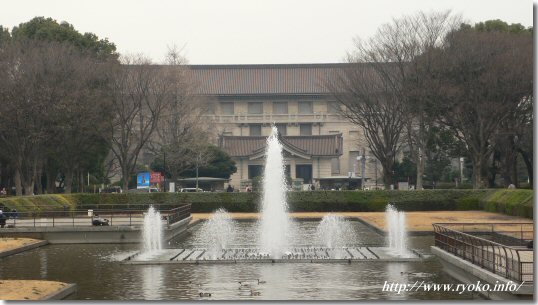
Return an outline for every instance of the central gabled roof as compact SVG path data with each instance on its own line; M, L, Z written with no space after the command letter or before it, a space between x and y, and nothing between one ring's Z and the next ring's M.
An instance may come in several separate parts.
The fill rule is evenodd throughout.
M312 157L334 157L342 155L343 141L342 134L307 136L281 136L280 139L284 150L293 155L303 158L308 159ZM218 145L232 157L246 157L253 159L263 157L267 141L267 137L263 136L220 136Z
M278 65L189 65L189 72L195 84L196 94L201 95L315 95L330 94L325 87L323 82L347 64L280 64Z

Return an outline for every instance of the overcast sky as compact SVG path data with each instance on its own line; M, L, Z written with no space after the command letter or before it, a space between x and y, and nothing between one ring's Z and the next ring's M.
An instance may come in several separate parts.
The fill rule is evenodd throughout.
M393 18L421 10L425 11L450 9L472 23L492 19L501 19L511 23L520 23L526 26L533 25L533 2L529 0L444 0L372 0L368 1L332 0L321 1L317 0L191 0L187 1L157 0L100 0L84 1L62 0L18 0L3 3L0 12L0 24L11 28L36 16L52 17L58 21L66 21L72 24L81 32L92 32L115 43L120 53L145 53L157 62L162 62L168 45L184 46L184 54L191 64L263 64L286 63L323 63L342 62L346 52L352 50L354 36L366 38L372 35L379 25L388 22Z

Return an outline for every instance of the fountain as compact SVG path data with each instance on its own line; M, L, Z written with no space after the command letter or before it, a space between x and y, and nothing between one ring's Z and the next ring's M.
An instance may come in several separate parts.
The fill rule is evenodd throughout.
M331 213L322 218L320 223L316 229L316 236L319 244L330 248L343 247L349 245L350 235L354 233L348 222L341 216L335 215Z
M330 214L324 216L316 229L317 243L328 248L335 249L333 257L337 259L348 256L345 252L345 247L349 245L349 241L353 231L349 223L341 216Z
M386 208L386 222L388 225L388 242L389 250L395 255L402 257L409 255L409 254L406 248L406 242L407 238L406 229L405 213L396 209L393 204L388 204Z
M143 233L143 254L153 254L161 250L162 250L163 228L163 225L160 212L155 210L155 208L151 205L148 210L145 214L144 217L142 235Z
M357 245L349 242L355 233L350 223L340 216L328 213L319 223L312 239L301 245L291 245L289 236L293 236L292 224L287 213L288 208L286 199L287 189L285 182L282 148L276 127L272 126L272 134L267 139L261 213L261 218L258 226L259 232L257 240L250 240L250 245L232 246L237 227L224 209L217 210L208 221L203 224L200 232L203 248L167 249L158 251L161 247L162 226L157 212L151 207L144 220L144 251L150 252L160 252L150 256L142 255L126 262L130 264L173 263L199 264L204 263L229 263L248 262L255 263L296 262L300 263L335 262L360 262L373 260L394 261L407 261L420 259L418 255L409 251L405 247L406 240L405 229L405 214L396 210L392 205L388 205L386 213L389 230L388 247L383 245Z
M229 244L234 238L235 230L233 221L229 214L222 208L214 212L210 218L203 225L201 229L201 235L208 248L207 252L210 259L218 259L218 254L231 245Z
M286 194L287 190L282 152L282 146L279 140L277 128L273 125L271 135L267 138L266 158L266 162L264 171L263 186L262 212L260 226L260 245L261 250L267 253L272 257L279 257L284 253L288 245L287 237L290 227L287 212L287 207Z

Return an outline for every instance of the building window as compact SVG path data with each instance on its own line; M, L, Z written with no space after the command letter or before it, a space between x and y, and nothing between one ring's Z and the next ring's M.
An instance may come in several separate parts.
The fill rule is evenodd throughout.
M287 135L287 124L278 124L274 125L276 126L278 130L281 135Z
M312 135L312 124L299 124L300 130L300 135L303 136L308 136Z
M298 102L298 113L301 114L312 114L313 112L313 103L311 102Z
M214 115L215 113L215 104L213 103L206 103L205 106L205 114L210 115Z
M249 135L252 136L261 136L261 124L251 124L249 127Z
M349 154L349 170L347 171L355 173L355 175L359 176L361 173L361 168L357 159L357 158L360 154L360 152L358 151L350 151Z
M273 114L288 114L288 103L286 102L274 102L273 105Z
M334 174L340 174L340 162L339 158L336 157L331 159L331 173Z
M248 105L248 114L263 114L263 103L259 102L249 102Z
M223 115L233 115L234 113L234 102L222 102L220 103L221 113Z
M335 101L330 101L328 102L327 103L327 112L331 114L336 114L340 113L341 109L340 107L340 103L339 103Z

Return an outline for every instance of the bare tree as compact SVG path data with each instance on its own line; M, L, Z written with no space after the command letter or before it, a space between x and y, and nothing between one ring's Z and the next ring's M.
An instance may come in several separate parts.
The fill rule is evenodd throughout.
M86 86L91 74L89 70L93 63L90 63L88 57L68 44L22 39L3 45L2 52L0 79L0 86L2 105L0 112L0 141L2 145L2 152L13 166L15 174L15 182L18 195L22 195L22 188L27 196L33 194L37 182L37 190L41 193L41 184L40 180L47 157L52 150L57 151L65 147L55 147L56 141L65 131L59 126L65 126L66 119L65 114L72 109L68 106L75 101L82 101L89 91ZM79 112L79 116L85 115Z
M391 77L387 77L384 73L393 74L394 70L384 70L381 74L376 68L377 63L361 63L364 58L349 58L351 64L336 75L332 79L327 85L336 98L344 107L341 107L341 114L353 123L361 127L372 153L381 163L383 170L383 179L386 189L393 183L392 171L397 152L399 151L401 144L400 138L405 124L405 113L404 105L392 88Z
M57 123L55 127L58 135L50 142L56 148L50 151L49 155L56 159L64 178L64 193L71 193L74 176L80 176L81 172L86 172L93 162L97 162L96 156L105 156L108 149L108 143L102 139L104 135L109 135L108 127L112 119L111 110L109 81L106 71L109 63L98 61L91 57L81 56L74 61L64 63L74 69L76 74L71 76L74 82L68 89L72 96L67 99L62 100L60 106L62 110L57 116ZM67 85L68 81L62 84ZM75 175L78 171L80 175Z
M520 153L525 163L530 181L532 186L533 175L532 170L532 162L530 156L532 156L532 135L533 113L533 98L529 96L528 98L524 98L517 106L509 110L507 117L500 123L498 129L493 136L492 143L497 154L500 167L500 173L503 179L503 183L505 187L512 184L519 186L517 166L518 160Z
M443 45L446 34L455 29L461 22L461 18L449 11L428 13L422 12L394 19L389 23L382 25L373 37L365 41L359 39L355 40L355 52L352 56L350 62L356 62L371 63L374 72L386 85L385 91L389 91L398 100L402 107L399 111L404 111L405 117L405 128L401 129L406 131L407 147L413 160L417 166L416 189L422 189L422 180L424 173L424 161L427 154L427 129L435 124L434 119L428 113L425 108L426 101L431 98L428 91L422 90L421 84L427 76L426 70L430 69L431 61L426 55L428 50ZM420 56L426 56L423 60L419 61L414 60Z
M166 166L165 171L171 174L173 180L177 179L181 172L193 168L196 164L203 165L205 158L205 154L201 153L210 141L211 122L204 120L202 116L207 110L207 101L200 97L196 97L194 93L195 85L186 66L187 60L181 55L181 51L174 47L168 50L165 69L167 77L172 84L172 97L156 129L156 136L150 143L150 150L162 160L166 159Z
M163 113L173 96L174 85L167 76L161 67L153 65L150 60L140 55L122 57L123 65L114 71L112 110L114 118L110 126L111 140L111 148L120 166L123 180L123 188L127 190L129 180L135 169L140 152L144 148L156 129Z
M450 128L461 141L465 143L473 161L473 183L475 188L483 187L487 160L489 159L494 148L493 140L503 121L509 119L511 112L532 95L532 37L528 35L496 32L479 32L463 29L449 35L445 48L430 51L434 64L430 74L429 81L425 84L437 101L434 107L438 107L439 121Z

